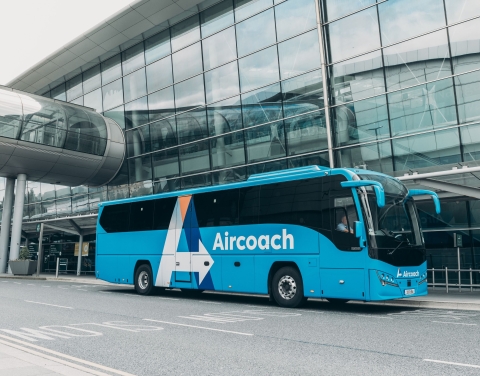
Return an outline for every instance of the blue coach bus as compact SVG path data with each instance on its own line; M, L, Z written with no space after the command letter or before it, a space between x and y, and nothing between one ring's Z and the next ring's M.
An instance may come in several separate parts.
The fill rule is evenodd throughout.
M115 283L133 284L139 294L149 294L156 288L178 288L191 292L209 290L247 293L268 294L282 307L298 307L308 298L324 298L337 303L353 300L376 301L423 295L427 294L427 276L425 248L413 195L432 195L437 213L441 211L438 197L434 192L422 190L408 190L400 181L384 174L363 170L311 166L301 168L254 175L244 182L100 203L97 228L96 278Z

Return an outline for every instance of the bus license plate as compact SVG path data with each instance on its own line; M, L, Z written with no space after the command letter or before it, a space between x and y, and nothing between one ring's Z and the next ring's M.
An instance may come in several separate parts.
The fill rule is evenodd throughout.
M415 294L415 289L409 289L405 290L405 295L410 295Z

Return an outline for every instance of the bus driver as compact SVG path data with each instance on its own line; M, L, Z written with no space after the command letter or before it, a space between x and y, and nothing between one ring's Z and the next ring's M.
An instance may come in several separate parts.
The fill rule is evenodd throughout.
M348 225L347 219L345 215L341 218L341 221L337 226L336 230L338 231L345 232L349 232L353 234L353 229L350 227Z

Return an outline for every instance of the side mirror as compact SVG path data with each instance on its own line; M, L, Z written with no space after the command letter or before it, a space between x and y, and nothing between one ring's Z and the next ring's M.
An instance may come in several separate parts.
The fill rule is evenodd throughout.
M380 209L381 208L385 206L385 196L384 189L381 183L375 181L369 180L359 180L355 181L345 181L340 183L343 188L355 188L359 187L372 186L375 192L377 200L377 205Z
M363 223L359 221L355 221L354 223L354 227L355 235L359 240L359 244L361 248L364 248L366 245L366 241Z
M440 201L438 196L435 192L427 190L415 189L411 189L413 190L409 190L407 195L406 198L422 195L430 195L432 198L434 202L435 206L435 210L437 214L441 213Z

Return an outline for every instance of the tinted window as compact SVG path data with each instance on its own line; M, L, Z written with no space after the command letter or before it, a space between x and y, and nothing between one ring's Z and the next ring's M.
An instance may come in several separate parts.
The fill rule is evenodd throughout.
M239 192L237 188L233 190L230 190L198 194L194 196L194 204L199 227L226 226L238 224L238 202Z
M265 185L261 187L260 200L260 210L259 223L290 223L292 206L295 195L295 188L298 182L295 181L289 182Z
M150 200L151 201L144 201L132 203L130 209L130 231L143 231L152 230L153 226L154 201Z
M250 224L254 224L258 223L259 204L259 200L260 186L253 187L243 188L239 190L239 224L244 225Z
M154 219L154 225L153 230L164 230L168 229L170 223L177 199L176 197L172 197L168 198L160 199L155 200Z
M129 221L130 208L130 204L120 204L118 205L105 206L102 212L100 220L100 224L106 232L110 233L117 232L123 232L128 231Z
M345 189L342 197L335 197L331 199L332 209L332 228L333 242L338 249L347 251L360 250L359 246L359 242L354 233L354 222L358 221L358 217L353 197L350 189Z

